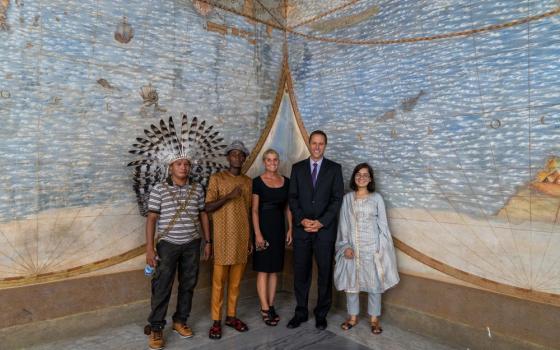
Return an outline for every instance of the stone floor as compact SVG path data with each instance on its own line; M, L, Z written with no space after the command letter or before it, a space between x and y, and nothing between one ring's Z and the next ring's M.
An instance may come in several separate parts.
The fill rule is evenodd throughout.
M449 350L453 348L439 343L433 339L424 337L398 328L386 322L382 324L384 330L381 335L373 335L369 330L366 317L358 325L349 331L344 331L339 327L346 315L342 310L329 313L327 330L319 331L314 326L314 319L310 319L299 328L294 330L287 329L286 324L294 309L294 303L292 295L288 293L279 293L276 308L282 319L277 327L266 326L261 320L258 311L258 298L251 297L240 300L238 317L245 321L251 329L246 333L239 333L228 327L223 327L223 336L221 340L210 340L207 335L210 324L207 305L195 305L189 323L196 335L189 339L182 339L176 334L170 331L170 327L166 327L164 334L167 342L166 349L313 349L319 350L340 349L360 350L364 349L403 350L407 349L424 350ZM61 349L89 350L100 349L147 349L147 338L143 333L144 320L139 319L123 326L97 330L93 333L77 337L73 337L26 348L34 350Z

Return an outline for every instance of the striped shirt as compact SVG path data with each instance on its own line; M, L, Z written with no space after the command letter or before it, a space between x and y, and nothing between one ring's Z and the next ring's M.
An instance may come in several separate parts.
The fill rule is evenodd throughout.
M186 207L181 213L170 230L161 239L174 244L184 244L200 238L199 227L199 212L205 209L205 195L202 186L198 183L187 184L183 186L165 183L156 184L150 193L148 204L148 210L160 215L158 222L158 232L161 236L165 231L180 207L188 199Z

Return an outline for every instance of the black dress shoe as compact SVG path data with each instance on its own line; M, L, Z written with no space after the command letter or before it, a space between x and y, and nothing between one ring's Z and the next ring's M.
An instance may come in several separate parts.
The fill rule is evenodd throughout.
M327 323L326 318L316 318L316 328L320 330L325 330L327 327Z
M306 322L307 320L307 318L302 318L298 316L294 316L287 324L287 328L292 329L297 328L300 326L302 322Z

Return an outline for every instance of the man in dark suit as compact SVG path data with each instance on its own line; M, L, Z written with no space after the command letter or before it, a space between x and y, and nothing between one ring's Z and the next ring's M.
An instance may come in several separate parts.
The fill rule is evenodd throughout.
M327 142L327 136L323 131L317 130L311 133L309 139L311 157L293 165L290 179L289 204L292 213L294 232L293 246L294 272L294 288L297 304L294 317L287 324L287 328L296 328L308 319L308 300L312 274L312 259L314 255L318 268L318 300L314 311L317 329L324 330L327 326L326 316L332 303L333 256L337 230L337 220L344 193L341 165L323 157Z

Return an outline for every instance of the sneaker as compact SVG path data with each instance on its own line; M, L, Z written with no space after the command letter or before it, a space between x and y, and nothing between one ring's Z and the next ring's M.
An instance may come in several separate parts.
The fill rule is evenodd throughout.
M165 343L163 337L163 333L160 329L160 331L156 331L152 330L150 333L148 341L149 348L153 350L159 350L164 348Z
M178 322L174 322L173 325L173 329L180 337L185 338L189 338L193 337L193 333L190 327L183 323Z

